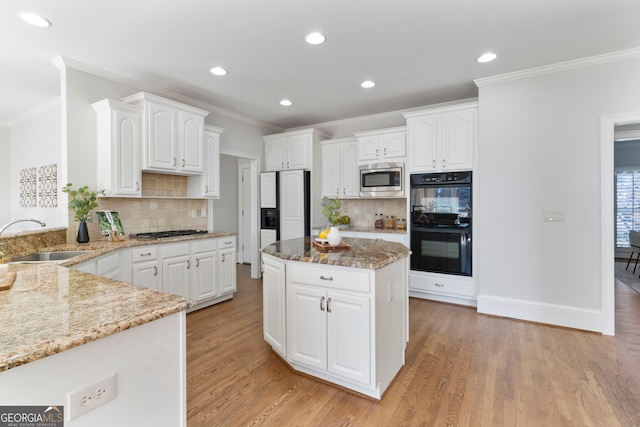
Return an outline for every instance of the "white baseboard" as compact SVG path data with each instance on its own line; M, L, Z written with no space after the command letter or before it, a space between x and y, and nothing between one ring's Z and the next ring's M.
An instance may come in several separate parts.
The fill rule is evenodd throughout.
M596 332L605 333L603 329L603 314L601 310L594 310L571 306L543 303L534 301L514 299L480 294L477 300L477 311L480 313L517 319Z

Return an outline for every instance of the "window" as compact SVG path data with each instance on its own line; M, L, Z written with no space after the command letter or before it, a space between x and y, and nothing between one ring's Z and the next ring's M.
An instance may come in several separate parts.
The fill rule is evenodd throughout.
M628 236L629 231L634 230L640 230L640 170L632 171L626 171L620 170L615 172L616 200L615 210L616 214L616 247L630 247Z

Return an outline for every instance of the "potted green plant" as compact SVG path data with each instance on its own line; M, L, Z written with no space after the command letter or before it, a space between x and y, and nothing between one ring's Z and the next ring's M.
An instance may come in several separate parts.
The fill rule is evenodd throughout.
M82 186L75 190L72 187L73 183L69 183L62 188L62 192L67 193L69 197L68 208L74 210L74 220L79 223L78 229L77 242L80 243L87 243L89 240L88 230L86 224L93 221L90 214L92 210L98 206L97 198L98 194L103 195L105 194L104 190L100 190L96 192L89 190L89 186Z
M341 235L337 226L338 224L338 220L341 215L341 209L342 207L341 202L338 198L330 199L325 196L322 200L322 213L327 219L330 225L330 230L327 236L328 242L331 245L335 246L340 244L341 240Z

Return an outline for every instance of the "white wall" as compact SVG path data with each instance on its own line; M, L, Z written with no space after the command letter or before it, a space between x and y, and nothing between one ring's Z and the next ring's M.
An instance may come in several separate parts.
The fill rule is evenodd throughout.
M478 170L475 179L478 202L474 211L478 227L475 234L479 252L479 288L478 311L592 330L600 330L601 310L601 286L613 286L601 283L602 264L600 228L601 158L600 123L601 115L640 110L640 59L629 59L583 68L480 85ZM564 209L566 218L564 222L543 222L543 209Z
M213 200L213 206L211 214L213 217L213 231L231 231L238 232L238 180L237 176L238 172L238 159L234 157L226 155L220 155L220 178L221 182L220 189L220 199Z
M59 171L61 163L61 112L60 101L55 101L39 112L15 123L10 128L10 164L9 170L10 199L10 220L33 218L46 222L48 228L63 227L67 226L67 213L66 202L58 202L58 207L20 207L20 173L23 169L36 168L47 165L56 164ZM41 229L40 225L30 222L21 222L12 226L4 233L13 233L25 230ZM65 185L58 177L58 188Z

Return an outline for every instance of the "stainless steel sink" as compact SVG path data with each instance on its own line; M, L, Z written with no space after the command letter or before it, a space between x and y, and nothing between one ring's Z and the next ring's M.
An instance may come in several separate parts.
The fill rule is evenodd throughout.
M31 254L24 256L11 259L11 263L46 262L64 261L73 257L85 254L91 251L53 251L51 252L42 252Z

